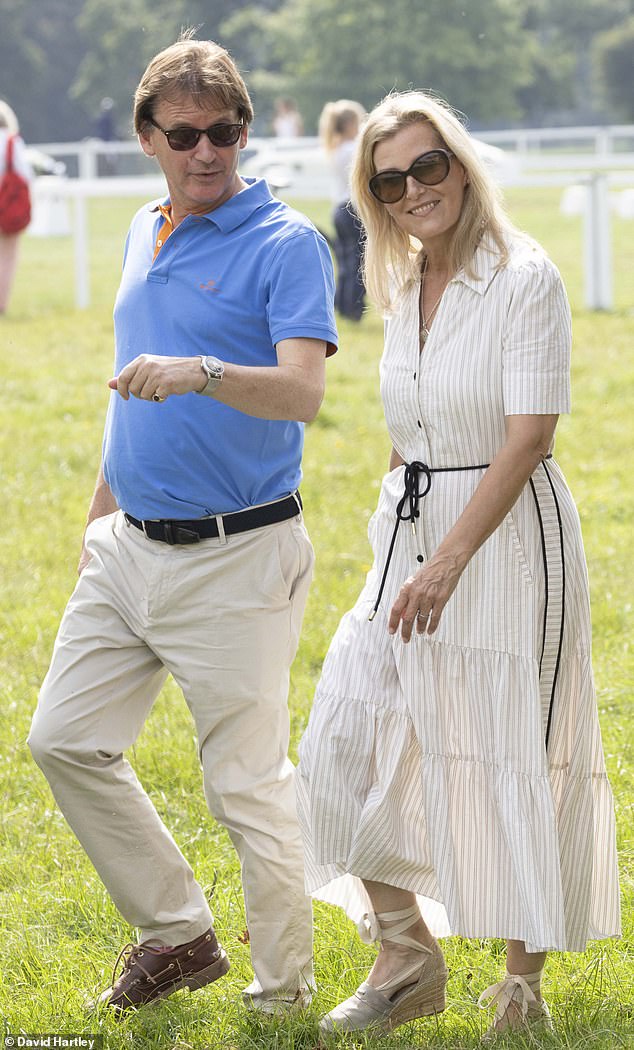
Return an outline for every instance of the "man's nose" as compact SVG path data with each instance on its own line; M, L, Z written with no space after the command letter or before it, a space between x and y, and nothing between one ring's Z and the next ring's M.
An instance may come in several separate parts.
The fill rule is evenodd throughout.
M194 154L196 158L206 162L215 159L217 154L216 147L214 147L207 134L203 133L200 137L198 142L194 150Z

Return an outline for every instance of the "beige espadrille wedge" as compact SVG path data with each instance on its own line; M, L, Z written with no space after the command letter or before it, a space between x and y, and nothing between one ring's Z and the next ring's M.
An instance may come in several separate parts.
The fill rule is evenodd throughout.
M378 941L388 941L409 947L421 953L423 957L405 967L391 979L375 988L364 981L351 997L336 1007L320 1020L321 1032L352 1032L370 1028L388 1031L407 1021L441 1012L445 1009L445 989L448 973L439 944L429 948L403 933L421 917L417 906L399 911L376 914ZM395 923L386 929L385 923Z

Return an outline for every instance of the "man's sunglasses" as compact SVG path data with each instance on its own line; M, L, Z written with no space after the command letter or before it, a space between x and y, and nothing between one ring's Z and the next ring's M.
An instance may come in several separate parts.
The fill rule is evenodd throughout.
M392 204L401 200L405 193L407 178L411 176L422 185L433 186L442 182L449 175L451 158L455 155L444 149L436 149L426 152L417 158L406 171L395 169L387 169L377 173L370 179L368 184L370 191L377 200L385 204Z
M244 125L240 123L220 123L214 124L205 129L199 129L188 126L183 126L168 130L161 127L153 119L149 122L164 134L171 149L175 151L190 151L196 147L202 135L206 135L213 146L221 148L233 146L238 142Z

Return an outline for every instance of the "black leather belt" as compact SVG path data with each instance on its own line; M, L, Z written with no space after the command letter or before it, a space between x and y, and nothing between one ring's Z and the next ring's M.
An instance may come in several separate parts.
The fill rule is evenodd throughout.
M197 543L204 539L240 533L287 520L299 514L302 508L302 503L299 491L275 502L232 513L199 519L187 520L139 520L124 512L125 520L143 532L150 539L164 542L171 545L183 545Z

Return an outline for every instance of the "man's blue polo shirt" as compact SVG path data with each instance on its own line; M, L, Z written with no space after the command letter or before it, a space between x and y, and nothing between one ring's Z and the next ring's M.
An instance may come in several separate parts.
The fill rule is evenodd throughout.
M115 374L141 353L182 356L213 355L226 362L255 366L276 366L275 344L287 338L306 337L336 345L333 268L328 246L309 220L272 196L264 180L245 179L248 187L205 216L187 216L167 240L154 261L153 255L161 217L156 204L143 207L133 219L126 243L122 279L115 306ZM104 475L120 507L135 517L187 519L234 511L282 497L299 487L303 444L303 423L259 419L196 393L170 397L161 405L131 397L127 402L113 392L107 416L103 451Z

